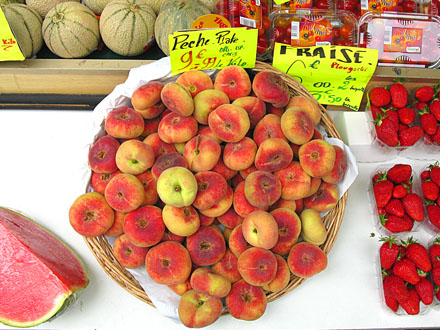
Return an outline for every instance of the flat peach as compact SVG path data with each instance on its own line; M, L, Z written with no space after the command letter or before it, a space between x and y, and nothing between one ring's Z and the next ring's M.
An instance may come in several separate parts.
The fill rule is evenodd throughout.
M182 116L191 116L194 110L194 104L193 99L187 87L177 82L171 82L166 84L161 91L161 99L166 108L175 113Z
M181 283L185 281L189 278L192 264L190 256L186 248L179 243L172 241L165 241L150 248L145 259L145 265L147 272L153 281L160 284L171 285Z
M162 82L156 81L151 81L146 84L137 88L133 93L131 98L131 102L135 110L141 114L143 118L148 119L152 119L158 117L162 112L165 108L162 102L160 97L163 86Z
M118 141L114 138L108 135L100 138L93 144L89 151L88 156L88 162L90 167L94 172L99 173L111 173L117 170L116 159L116 154L118 149L120 145Z
M100 194L104 194L106 186L111 179L118 174L122 173L121 171L117 170L113 171L115 172L109 173L103 173L93 172L92 170L91 183L92 187L94 191L100 193Z
M159 133L153 133L149 135L143 140L143 144L144 143L151 146L153 150L155 158L157 158L164 154L177 151L176 150L174 144L170 143L167 143L161 140L158 134Z
M230 207L228 211L225 213L217 217L217 220L223 225L228 228L234 228L238 225L242 223L244 217L240 217L235 211L233 207Z
M267 113L269 114L273 114L279 116L277 117L281 117L284 112L284 107L275 107L273 104L267 103Z
M198 187L196 198L193 203L193 206L200 210L205 210L209 209L220 202L226 195L228 187L226 180L219 174L210 170L205 172L199 172L194 175L197 181Z
M142 183L133 175L124 173L121 173L112 178L108 184L105 190L105 198L108 204L116 211L126 213L132 211L136 209L143 203L144 199L144 187Z
M227 189L226 194L222 200L210 208L205 210L200 210L198 211L204 215L211 217L216 217L220 216L228 211L228 209L232 206L233 200L233 191L231 187L227 185Z
M231 287L231 282L226 278L216 273L210 269L201 267L193 271L190 279L191 287L195 290L200 292L205 293L213 297L220 298L224 298L229 294Z
M222 159L223 155L222 157L221 155L217 163L212 169L212 171L213 171L220 174L221 175L226 179L224 180L229 180L233 178L237 173L237 171L233 170L226 166Z
M168 285L168 287L180 296L181 296L188 291L192 289L190 283L189 279L184 282L172 285Z
M121 144L116 153L116 163L119 170L125 173L137 175L149 169L153 166L155 158L153 150L151 146L142 142L138 140L127 140Z
M248 283L243 280L239 280L233 284L230 294L226 298L226 307L228 308L229 312L234 318L251 321L260 318L264 313L266 309L267 303L266 295L261 287L254 286Z
M171 112L164 116L159 123L158 129L158 133L161 140L167 143L179 143L188 141L197 134L198 129L198 125L196 120L191 116L187 117L181 116L175 113Z
M271 210L274 210L280 208L288 208L294 211L296 211L296 201L294 200L288 200L281 198L273 205L272 204Z
M224 238L221 232L216 230L213 226L209 226L207 227L200 227L198 231L194 234L188 237L186 242L189 253L193 262L200 266L207 266L212 265L218 262L224 255L226 250L226 246Z
M277 260L277 270L276 274L274 278L271 282L267 284L262 286L263 289L270 292L279 292L285 288L288 284L290 280L290 271L288 267L287 263L285 259L279 255L276 254L275 256Z
M238 270L238 264L237 266L238 258L236 255L232 253L230 249L226 249L226 251L222 259L213 265L212 266L212 270L216 273L228 279L232 283L236 282L242 278Z
M282 169L287 167L291 162L293 158L293 152L289 145L285 140L278 138L271 138L264 140L259 146L255 158L255 167L259 170L273 172L278 171Z
M290 107L285 111L281 117L281 128L283 133L287 138L291 142L298 145L302 145L311 140L314 132L314 126L309 114L300 108L294 107Z
M153 177L157 180L162 172L169 168L174 167L181 167L188 168L188 165L186 159L180 154L176 152L169 152L158 157L155 161L151 169L151 173Z
M161 118L159 117L157 117L153 119L144 119L144 129L140 136L145 137L153 133L157 132L158 125Z
M246 97L241 97L233 101L232 104L237 105L245 109L249 116L250 120L250 128L254 128L259 121L263 118L266 113L266 106L264 102L260 99L256 97L252 96L244 96Z
M297 107L301 108L308 113L310 117L312 120L314 126L318 125L321 119L321 111L319 107L318 103L314 98L302 96L294 96L292 97L291 97L289 102L286 107L287 108L293 107Z
M289 200L295 200L300 199L307 196L310 190L311 184L311 177L304 171L299 162L293 160L287 167L276 172L273 174L280 180L282 188L281 191L281 198Z
M223 152L223 161L226 166L231 169L237 171L244 170L248 168L253 165L257 151L257 145L252 139L248 137L244 137L243 139L237 142L228 142L225 146Z
M246 136L250 127L250 121L247 112L242 108L238 106L230 104L225 104L218 107L208 115L208 123L210 128L218 138L225 142L237 142Z
M253 134L253 138L258 146L265 140L271 138L279 138L284 139L286 142L287 140L281 128L281 118L273 114L267 114L258 122L254 129Z
M123 229L125 234L130 241L137 246L144 247L150 247L160 242L165 230L165 226L162 217L162 210L155 206L142 206L135 210L129 212L125 215L124 220Z
M211 138L207 136L203 135L197 135L194 137L185 144L183 155L186 160L188 164L189 169L194 172L210 171L215 165L220 157L221 153L221 148L218 142Z
M148 249L147 247L139 247L135 245L128 239L126 235L122 235L117 237L112 248L113 254L118 261L123 267L131 269L137 268L145 264L145 257L147 253Z
M252 85L252 89L257 96L265 102L271 103L276 107L283 107L287 105L290 97L288 85L280 76L275 73L267 71L261 71L256 74L253 80Z
M245 70L241 66L231 65L233 66L228 66L220 70L215 79L214 84L214 88L222 91L226 93L231 101L235 100L235 99L249 95L252 86L250 80L249 76Z
M111 136L115 138L119 138L128 139L137 137L141 135L144 129L144 120L142 116L133 109L125 106L122 106L117 108L112 109L108 114L105 121L105 129L107 133Z
M248 175L252 173L253 172L258 171L258 170L253 163L252 165L247 168L243 170L240 170L240 176L244 179L246 179Z
M276 245L272 249L273 252L284 256L288 254L292 246L297 243L301 232L301 222L300 217L296 214L294 210L286 208L280 208L272 211L271 210L271 214L274 218L278 226L278 239Z
M312 140L307 143L302 145L299 150L299 160L301 165L305 172L311 176L321 178L330 174L334 166L335 161L336 157L336 152L333 146L327 142L323 140Z
M276 244L278 240L279 235L278 230L278 225L272 214L264 211L254 211L245 217L242 224L242 229L243 235L246 241L253 246L262 248L269 249L273 248Z
M311 177L310 188L308 194L303 198L308 197L316 193L321 185L322 179L317 177Z
M259 208L255 207L249 203L249 202L246 197L244 190L245 190L245 182L243 181L236 186L233 197L233 207L235 211L239 216L244 217L256 210L267 210L268 208L269 207ZM242 177L238 175L240 178Z
M161 239L161 242L166 241L174 241L179 243L183 243L185 239L185 237L177 235L172 233L166 228L165 229L164 234Z
M209 226L213 224L215 219L214 217L209 217L202 214L199 214L200 222L200 226Z
M301 220L301 236L305 242L309 242L315 245L320 245L324 243L327 237L327 231L322 221L321 215L318 211L311 209L306 209L302 211L300 216Z
M190 290L183 294L179 302L178 309L179 318L186 327L193 328L199 328L207 326L213 323L221 316L223 309L222 301L218 298L213 297L195 290Z
M315 275L324 270L327 266L327 257L325 253L317 246L307 242L301 242L294 245L290 251L287 261L289 267L292 273L293 274L299 277L307 278Z
M223 91L219 90L212 89L208 89L201 92L194 97L194 110L193 115L197 122L204 125L208 125L208 118L209 114L219 106L223 104L229 104L229 99L227 95Z
M322 182L319 188L316 193L304 199L304 205L306 208L313 209L319 212L327 212L335 207L339 199L339 193L337 185L331 184L324 182Z
M115 210L114 215L114 221L112 225L105 233L106 236L115 237L119 236L123 234L123 224L125 216L125 213L117 212Z
M210 76L205 73L206 72L195 70L191 70L193 71L188 71L184 72L177 78L176 82L181 84L185 86L188 90L193 98L201 92L205 90L213 88L213 82Z
M197 134L201 135L205 135L212 138L213 139L219 143L221 143L223 142L220 138L216 136L212 130L211 130L209 126L203 125L199 125L198 133Z
M246 198L252 206L259 208L264 208L268 207L276 202L281 196L282 188L280 180L274 175L270 172L264 171L254 171L246 177L245 182L244 191Z
M243 252L238 259L238 269L243 279L249 284L257 286L261 286L269 284L274 278L276 274L277 270L277 261L275 255L269 250L263 248L255 247L251 247Z
M231 233L228 241L230 250L235 256L239 257L241 253L242 253L251 246L245 239L243 235L242 228L242 224L239 224L233 229Z
M334 145L335 152L336 152L334 165L332 171L328 175L323 177L322 180L328 183L335 184L336 184L342 181L345 175L345 173L347 169L347 158L345 153L343 149L338 146Z
M152 175L151 171L146 171L142 173L135 176L142 184L144 188L144 200L142 204L140 205L152 205L156 203L158 201L159 197L156 188L156 180Z
M176 207L168 205L164 206L162 215L164 224L168 230L174 234L185 237L193 234L199 229L200 225L200 220L199 216L197 212L192 206L180 207Z

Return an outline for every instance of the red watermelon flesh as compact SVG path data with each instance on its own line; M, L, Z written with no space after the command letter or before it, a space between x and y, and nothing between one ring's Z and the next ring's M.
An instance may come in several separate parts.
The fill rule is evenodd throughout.
M73 293L86 287L88 283L88 273L82 261L65 244L52 234L32 221L19 214L0 207L0 321L9 325L23 327L33 326L49 319L56 314Z

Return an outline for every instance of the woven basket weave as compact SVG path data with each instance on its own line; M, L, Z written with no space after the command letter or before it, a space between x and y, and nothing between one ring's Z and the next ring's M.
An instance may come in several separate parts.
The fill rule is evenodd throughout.
M105 236L91 238L84 238L86 243L105 272L117 283L131 294L148 304L155 307L151 300L135 278L124 267L120 265L113 254L112 249ZM328 254L336 240L342 221L346 205L348 194L348 190L340 199L335 208L328 213L323 219L323 221L328 233L326 240L320 247L327 254ZM292 96L305 96L310 98L314 98L300 83L286 74L266 63L260 62L256 62L256 67L252 70L256 72L263 71L268 71L273 72L280 76L288 85ZM322 115L320 124L326 131L330 137L341 138L332 119L324 107L320 105ZM291 274L289 284L281 291L274 293L267 293L267 298L269 302L281 297L299 286L305 279L295 276ZM228 314L227 309L223 314Z

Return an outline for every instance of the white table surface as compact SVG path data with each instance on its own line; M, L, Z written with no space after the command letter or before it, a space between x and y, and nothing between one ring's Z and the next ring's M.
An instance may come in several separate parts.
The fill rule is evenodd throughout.
M92 124L90 111L46 111L0 110L0 205L21 211L56 234L77 251L90 271L90 283L79 299L77 304L52 322L39 325L36 329L185 329L183 325L163 316L154 308L142 302L117 285L101 268L79 234L73 231L68 221L68 210L74 200L85 191L81 169L86 161L84 150L89 141ZM344 218L337 240L329 256L328 266L325 271L306 281L295 290L268 305L266 312L259 320L251 322L238 320L228 316L220 318L210 329L312 329L321 328L431 328L440 326L440 309L429 310L425 315L411 316L396 316L384 309L378 289L377 256L379 245L378 236L371 238L370 233L378 233L373 222L367 191L371 173L380 164L374 163L358 164L359 176L351 188ZM426 242L434 236L432 232L421 230L413 235ZM426 162L398 158L394 161L412 163L417 172ZM0 329L9 328L0 324Z

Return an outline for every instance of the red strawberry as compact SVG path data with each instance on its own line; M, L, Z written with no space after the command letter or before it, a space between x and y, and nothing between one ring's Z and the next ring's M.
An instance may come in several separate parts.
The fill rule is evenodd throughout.
M426 206L428 217L431 223L435 226L440 229L440 207L437 205L428 205Z
M393 195L391 195L395 198L399 198L399 199L404 197L408 193L408 189L405 184L404 186L403 184L401 185L396 185L393 190Z
M377 136L381 141L387 145L392 147L397 146L399 142L397 129L396 129L394 124L387 118L383 119L381 122L375 126L375 131L376 129Z
M398 199L391 198L391 199L388 203L385 208L385 211L390 214L393 215L400 217L403 217L404 213L404 209L401 201Z
M421 173L421 177L422 181L426 181L426 180L430 179L430 172L429 170L425 170Z
M406 258L402 258L404 259L398 260L396 261L393 266L393 274L400 277L405 281L409 283L414 285L418 283L420 280L420 278L418 274L417 269L413 261L410 260Z
M412 172L412 168L410 165L406 164L396 164L387 171L387 178L393 182L397 184L403 183L409 181L411 178Z
M417 89L415 93L415 97L419 100L418 101L427 103L428 102L433 98L434 94L434 90L432 87L428 86L424 86Z
M410 237L406 243L405 241L406 251L406 256L409 260L413 261L417 268L424 272L428 272L432 270L432 265L430 259L427 249L422 245L418 243Z
M391 86L389 91L390 93L393 106L397 108L402 108L406 106L408 98L408 92L406 88L400 83L396 83Z
M440 186L440 168L437 163L430 166L430 175L431 181L432 181L439 186Z
M422 182L422 189L424 197L429 200L434 201L439 197L439 188L436 184L431 181L426 181Z
M440 268L440 237L438 237L429 248L429 252L430 258L433 268Z
M426 107L428 110L428 104L423 102L417 102L416 104L416 108L419 110L424 110Z
M398 138L401 146L411 146L415 144L423 135L423 130L421 127L417 126L413 126L405 129L399 132L399 136Z
M376 202L376 204L378 208L385 207L388 203L391 198L394 186L392 182L386 179L381 181L377 181L373 186L373 190Z
M437 129L437 120L432 113L422 113L420 119L420 123L422 128L425 132L427 134L432 135L436 133Z
M437 267L432 270L432 279L434 283L436 286L440 286L440 268Z
M421 300L425 305L429 305L433 302L434 294L434 287L432 283L432 282L425 278L423 278L419 281L420 282L416 284L415 289L418 295Z
M370 108L372 115L374 121L375 121L379 118L380 119L384 118L384 113L383 109L380 108L372 104L371 103Z
M420 299L417 293L414 288L408 289L409 293L409 297L408 299L403 301L399 301L399 302L402 307L407 313L409 315L415 315L419 314L420 310Z
M377 182L378 181L382 181L386 179L386 173L382 172L378 171L380 172L378 172L374 175L372 180L373 184Z
M398 110L398 114L400 122L406 125L409 125L413 123L415 118L415 113L414 109L408 107L404 107L399 109Z
M440 100L436 99L429 105L429 109L430 113L432 113L437 120L440 121Z
M424 218L423 202L421 198L417 194L413 193L409 193L411 194L407 194L402 200L402 203L405 211L412 219L419 222L423 220Z
M414 222L412 219L405 215L403 216L405 217L398 217L393 215L389 215L384 214L380 215L380 220L381 224L391 232L394 233L409 231L413 228Z
M392 108L386 111L387 118L385 119L389 119L393 124L396 130L399 130L400 121L399 120L398 112Z
M390 275L384 277L383 282L384 295L395 299L398 301L404 301L408 299L409 297L409 292L403 280L399 277L395 275Z
M386 305L392 310L395 312L397 312L399 305L398 301L395 299L391 297L384 295Z
M433 142L437 144L438 145L440 145L440 125L439 127L438 125L437 130L435 134L431 136Z
M369 93L370 102L374 105L378 107L383 107L389 104L391 100L391 96L389 91L386 89L382 87L374 87Z
M382 241L384 242L381 246L379 251L380 255L380 259L381 265L382 268L387 269L391 268L396 259L398 258L400 250L400 246L395 242L395 238L391 237L383 237L378 241Z

